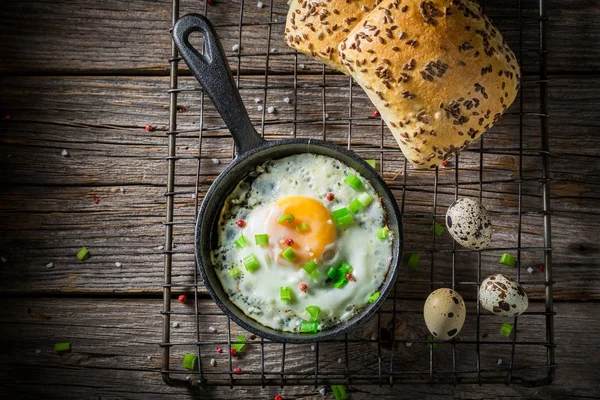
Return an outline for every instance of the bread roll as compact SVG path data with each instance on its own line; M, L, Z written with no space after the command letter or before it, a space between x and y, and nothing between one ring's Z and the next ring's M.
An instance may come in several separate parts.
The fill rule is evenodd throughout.
M384 0L357 25L339 45L340 57L354 79L361 85L381 114L408 160L418 168L434 168L461 150L492 126L515 99L519 87L520 71L515 56L496 29L482 12L478 4L469 0Z
M338 45L366 14L372 10L375 5L381 2L380 0L292 0L287 18L285 33L285 43L301 52L318 59L326 64L347 74L347 69L340 64L338 52Z

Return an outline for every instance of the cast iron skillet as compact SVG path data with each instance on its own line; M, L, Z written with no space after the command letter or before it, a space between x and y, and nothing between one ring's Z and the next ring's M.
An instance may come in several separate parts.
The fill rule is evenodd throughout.
M189 14L176 21L173 32L174 41L181 55L214 104L232 134L237 152L237 157L218 177L209 189L202 204L196 225L195 250L198 267L208 291L219 307L233 320L245 329L270 340L292 343L303 343L325 340L347 332L372 316L381 305L394 284L397 276L403 242L401 217L394 197L384 182L374 169L354 153L327 142L311 139L290 139L274 141L264 141L253 127L234 82L221 45L212 24L203 16L196 14ZM338 159L356 170L369 181L380 196L388 217L388 226L394 234L392 261L386 278L380 290L381 295L375 303L367 305L348 321L317 333L295 333L278 331L267 327L246 316L229 298L223 289L211 262L210 254L217 241L216 229L221 209L226 198L244 177L257 166L269 160L282 158L301 153L314 153ZM201 55L189 42L190 33L199 31L203 36L205 52Z

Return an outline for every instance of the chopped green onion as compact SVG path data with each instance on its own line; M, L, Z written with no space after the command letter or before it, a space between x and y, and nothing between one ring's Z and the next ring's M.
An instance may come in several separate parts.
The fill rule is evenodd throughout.
M363 205L359 200L358 198L354 198L350 204L349 203L348 209L354 213L355 213L363 207Z
M308 261L303 267L307 274L311 275L316 269L317 267L317 263L313 260Z
M242 248L246 246L248 244L247 240L244 235L239 235L241 236L237 238L239 239L236 239L234 243L235 243L238 248Z
M319 281L318 280L321 275L321 274L318 269L315 269L310 275L312 279L315 283Z
M418 267L420 260L420 254L416 253L412 253L409 255L408 262L408 267L411 269L415 269Z
M319 323L315 321L311 322L306 321L302 321L300 325L300 332L310 333L312 332L316 332L318 331Z
M344 400L348 399L348 396L345 389L343 385L332 385L331 388L336 400Z
M71 350L71 344L68 342L59 342L54 345L54 351L59 353L62 352L67 352Z
M347 184L357 191L361 189L362 185L362 181L356 176L352 174L348 174L348 175L343 182Z
M290 262L296 258L296 254L294 250L290 247L288 247L281 253L284 258L288 261L290 261Z
M358 196L358 201L365 207L369 206L373 201L373 197L368 193L364 192Z
M500 332L501 336L506 337L508 338L511 334L513 330L514 326L514 324L507 323L503 323L501 327L501 331Z
M384 227L377 230L377 238L381 240L384 240L388 238L388 230L390 230L386 227Z
M376 160L374 159L365 159L365 160L372 168L376 168Z
M229 271L229 275L234 278L238 278L240 276L242 272L239 268L235 267Z
M183 367L189 370L193 370L197 369L197 365L198 357L192 354L188 353L184 355L183 362Z
M321 311L319 307L311 305L306 307L306 311L311 315L312 319L312 321L316 321L319 315L320 311Z
M237 352L241 351L245 346L246 339L242 334L235 339L235 342L241 342L243 343L232 344L231 347L235 349Z
M269 240L269 238L268 234L259 234L255 235L255 241L256 245L267 245Z
M343 277L347 274L353 271L353 266L346 262L347 261L342 261L341 265L339 266L338 271L340 276Z
M87 260L90 256L89 250L85 247L82 247L77 254L77 258L81 261L83 261Z
M247 270L251 272L257 270L260 266L258 262L258 260L254 254L250 254L243 258L243 262L244 266Z
M353 221L353 217L351 212L349 208L348 207L344 207L344 208L339 209L332 212L332 216L334 220L334 222L338 225L346 225L352 222Z
M438 237L442 235L445 231L445 227L442 225L436 222L435 221L434 227L430 227L430 231L434 231L436 236Z
M294 221L294 217L292 214L288 213L287 213L280 216L277 222L280 224L282 224L286 222L288 223L292 223Z
M298 224L296 227L296 231L300 232L305 231L309 229L309 224L305 222L304 223Z
M326 275L333 280L336 281L341 277L337 267L329 267L326 272Z
M291 290L289 287L285 286L284 287L280 287L280 299L283 301L290 301L291 299Z
M335 281L334 287L337 288L342 288L347 285L348 281L349 280L344 277L344 278L340 278L336 283Z
M428 341L432 341L434 343L427 343L427 347L430 349L432 349L433 347L434 350L439 348L439 340L438 338L431 335L428 335L427 338Z
M380 297L380 292L378 291L374 293L368 298L368 302L372 304L373 303Z
M505 253L501 256L500 263L501 264L511 267L511 268L515 266L516 262L516 260L511 254Z

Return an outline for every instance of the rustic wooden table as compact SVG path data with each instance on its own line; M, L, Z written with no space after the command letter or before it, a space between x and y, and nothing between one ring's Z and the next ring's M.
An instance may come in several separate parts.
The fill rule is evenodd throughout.
M0 364L2 393L20 398L181 398L194 395L184 387L166 385L160 377L161 353L163 259L166 169L169 71L171 3L164 0L105 1L101 2L60 0L55 2L3 1L0 7L0 180L2 187L0 194L0 322L4 344ZM352 398L487 398L600 397L600 359L597 355L599 319L600 272L598 235L600 231L600 144L598 138L600 63L598 3L591 0L575 2L560 0L547 2L549 19L547 26L549 89L554 292L557 381L546 387L451 385L350 386ZM281 393L286 398L321 397L313 387L208 389L199 395L214 398L270 398ZM222 127L213 136L222 139L202 150L205 160L199 197L230 158L231 143ZM192 229L182 230L175 240L183 256L173 267L173 281L188 283L193 281ZM236 41L239 5L216 1L212 14L219 23L226 50ZM240 76L247 86L264 83L264 58L241 67ZM199 100L181 95L180 124L193 127L198 119ZM484 196L492 211L515 206L513 197L486 189ZM511 159L492 158L486 167L491 179L516 168ZM272 85L288 79L293 65L271 59ZM412 211L430 208L431 194L424 189L422 198L417 190L409 204ZM524 218L522 230L531 240L541 237L541 221ZM319 66L302 57L300 62L306 62L305 85L321 79ZM197 172L191 163L178 184L193 191ZM194 215L195 199L176 201L177 215ZM264 48L263 36L248 34L242 49ZM407 222L408 246L416 246L422 231ZM322 109L312 110L309 92L302 105L306 117L320 118ZM54 342L70 341L73 351L62 356L53 352ZM510 240L511 222L500 218L499 240ZM419 304L425 291L406 289L407 301ZM89 248L93 256L82 264L74 256L83 245ZM382 173L391 182L401 163L397 158ZM250 23L260 17L255 2L244 7ZM272 47L286 52L278 30L274 27ZM178 152L193 155L198 149L182 140ZM293 352L287 362L301 366L305 354ZM205 8L203 1L182 7L182 13ZM201 307L215 307L201 288ZM283 0L274 6L274 14L282 18L285 8ZM249 105L261 90L242 92ZM526 80L535 83L536 71L525 66ZM522 99L526 107L539 108L539 99ZM413 178L431 180L432 176L406 171ZM544 294L535 289L531 294L534 305ZM262 114L251 110L253 120L260 126ZM288 132L266 130L267 136L278 137ZM179 86L194 85L188 73ZM333 92L330 112L335 115L337 103ZM205 119L220 124L213 110ZM332 139L343 143L345 131L337 139L333 128ZM282 103L279 118L289 117ZM463 172L468 176L471 167L466 161ZM271 97L281 104L282 92ZM210 157L220 158L223 162L213 165ZM538 123L531 125L532 132L540 132ZM357 102L371 109L364 97ZM156 129L149 132L143 128L149 123ZM500 140L491 132L486 140ZM191 336L192 327L180 327ZM443 203L454 195L451 188ZM527 195L539 200L539 192ZM330 82L343 78L333 74Z

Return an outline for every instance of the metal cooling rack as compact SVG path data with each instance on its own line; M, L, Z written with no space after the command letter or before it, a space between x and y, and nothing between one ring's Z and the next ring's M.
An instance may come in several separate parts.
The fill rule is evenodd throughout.
M241 45L240 52L229 52L229 61L240 89L260 94L264 106L258 118L253 118L258 131L269 139L268 130L274 128L281 138L283 130L295 137L303 125L318 129L318 137L344 145L368 158L375 158L379 170L395 193L405 220L405 230L421 225L427 227L427 241L404 251L419 250L430 259L420 274L400 273L397 285L371 324L374 334L345 335L335 340L310 346L278 343L252 337L249 354L239 361L227 353L240 331L212 302L203 291L193 258L193 229L200 201L211 181L202 171L212 164L221 162L204 149L228 136L222 121L209 127L208 102L199 86L179 87L178 80L190 74L179 70L180 59L173 45L170 60L169 114L164 262L162 354L162 377L168 384L282 386L290 385L447 383L452 384L514 383L535 386L552 383L555 371L552 290L548 116L547 112L546 29L547 18L545 1L529 2L514 0L504 8L506 2L483 0L482 5L504 33L502 26L519 27L509 42L526 71L519 97L497 126L444 168L431 172L411 170L380 119L370 116L370 110L356 110L353 106L362 90L350 79L314 63L306 70L309 59L291 49L272 50L273 44L282 41L277 32L283 32L285 0L262 1L264 20L257 20L254 0L228 3L223 0L212 6L202 1L190 1L185 10L179 0L172 0L172 24L186 12L200 12L212 19L218 29L237 30L237 34L228 38ZM499 186L510 193L514 201L493 211L493 217L511 219L503 228L514 243L478 252L457 248L455 244L439 246L440 240L428 228L445 219L440 198L446 206L460 194L484 197L484 188ZM465 328L471 331L450 342L434 343L424 337L397 337L397 323L404 320L422 321L422 298L403 298L403 288L420 285L430 290L439 287L459 287L471 297ZM542 301L532 302L528 312L512 320L516 333L506 341L497 334L501 322L481 312L476 293L491 258L498 273L497 255L500 251L516 254L518 262L516 271L509 271ZM306 76L318 81L313 88L322 101L319 118L301 118L300 79ZM280 88L292 91L290 115L272 119L266 112L267 95ZM347 115L329 118L327 94L341 96L348 104ZM178 128L184 106L178 105L178 99L186 95L192 97L200 112ZM259 29L267 32L262 50L245 51L246 36ZM356 134L366 129L380 131L380 143L357 143ZM198 371L187 371L180 364L184 352L196 353L199 361ZM532 256L545 266L545 272L529 276L524 270ZM495 172L493 167L499 158L514 160L512 171ZM425 208L408 198L425 191L433 203ZM178 211L184 198L189 200L191 194L194 212L186 215ZM277 56L292 61L274 72L270 65ZM533 97L540 109L524 110L524 96ZM245 74L261 80L261 84L245 85L240 83ZM179 305L176 296L187 292L193 304ZM236 23L221 23L223 12L236 16ZM537 232L524 232L524 220L533 221ZM174 328L172 322L186 318L188 329ZM188 277L181 282L173 280L175 267ZM469 278L456 279L465 268L475 272ZM447 264L452 266L449 274L441 278L437 276ZM188 237L188 245L176 245L175 237ZM256 71L256 58L264 62L264 71ZM502 134L512 135L509 145L501 141ZM535 31L535 43L525 33L527 29ZM217 333L207 334L207 319ZM527 204L531 197L540 202L535 207ZM190 182L191 169L195 169L195 184ZM215 346L223 347L224 354L216 354ZM229 156L220 159L234 159L233 144ZM503 125L503 119L513 120L514 124ZM249 60L252 66L245 71L244 62ZM234 371L234 365L243 365L242 371ZM209 361L214 358L220 358L214 367ZM393 328L386 331L386 318ZM532 234L540 243L530 243ZM254 17L247 21L248 9ZM355 353L361 353L361 359L355 360Z

